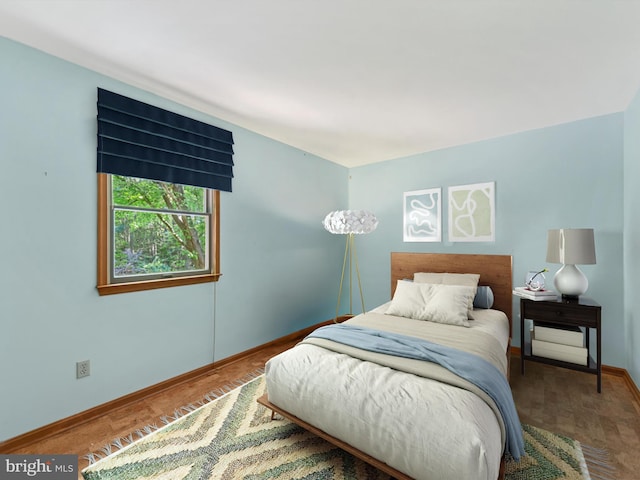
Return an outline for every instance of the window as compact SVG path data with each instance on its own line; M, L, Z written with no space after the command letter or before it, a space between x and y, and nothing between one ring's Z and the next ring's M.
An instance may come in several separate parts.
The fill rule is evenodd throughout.
M219 191L231 192L233 175L233 135L230 131L99 88L97 94L98 247L98 267L97 290L102 295L216 281L219 277Z
M219 191L205 188L101 173L98 177L98 288L100 295L111 294L215 281L219 278L219 232Z

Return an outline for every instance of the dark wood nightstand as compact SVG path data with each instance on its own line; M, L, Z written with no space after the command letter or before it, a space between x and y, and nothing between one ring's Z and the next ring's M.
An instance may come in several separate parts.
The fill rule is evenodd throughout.
M546 301L536 301L520 298L520 307L521 351L521 372L524 376L526 360L544 363L584 372L592 373L597 375L597 392L601 393L601 306L591 299L584 297L574 300L566 300L559 297L558 300ZM525 330L526 319L553 325L563 325L583 327L585 332L586 347L588 352L588 361L586 366L539 356L532 355L530 333ZM595 329L597 340L596 360L594 361L589 350L590 344L590 329Z

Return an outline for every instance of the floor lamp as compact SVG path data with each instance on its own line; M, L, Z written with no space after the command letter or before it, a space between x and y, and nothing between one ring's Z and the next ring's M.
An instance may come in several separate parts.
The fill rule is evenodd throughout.
M338 294L338 298L334 322L337 322L340 307L343 284L347 262L348 258L349 268L349 315L352 316L352 266L355 265L363 312L365 311L364 301L354 239L354 235L359 234L367 234L375 230L378 224L377 218L370 212L363 210L341 210L331 212L324 218L323 225L326 230L333 234L342 234L347 235L341 276Z

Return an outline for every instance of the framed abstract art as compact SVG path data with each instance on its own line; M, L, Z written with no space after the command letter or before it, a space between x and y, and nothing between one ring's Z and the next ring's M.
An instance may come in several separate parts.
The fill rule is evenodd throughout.
M434 188L423 190L405 192L403 196L403 242L440 242L442 238L441 197L441 188Z
M448 239L452 242L476 242L495 241L495 182L448 187Z

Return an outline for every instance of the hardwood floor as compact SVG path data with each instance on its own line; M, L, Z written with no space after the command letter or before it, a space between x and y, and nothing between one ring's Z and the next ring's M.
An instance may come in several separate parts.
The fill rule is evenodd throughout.
M143 400L113 411L106 415L22 448L3 453L41 454L45 453L68 454L79 454L79 471L89 465L84 456L93 452L98 452L106 445L110 444L114 439L126 437L131 433L148 425L163 425L160 418L165 415L170 415L179 407L200 401L208 393L231 385L236 381L263 368L266 361L273 356L297 343L297 340L267 347L239 360L216 369L186 384L182 384L151 396ZM78 479L83 478L79 472Z
M607 374L603 375L602 394L596 393L596 376L545 365L527 362L525 375L521 377L519 358L515 358L511 363L511 383L521 421L575 438L584 444L609 450L618 480L635 480L640 470L640 457L637 453L640 442L640 408L622 377ZM66 453L80 455L80 470L88 464L83 455L99 450L114 439L123 437L149 424L161 424L159 418L164 415L170 415L176 408L200 400L206 393L223 387L261 368L270 357L293 345L294 341L267 347L233 363L228 364L190 382L170 389L48 438L11 453Z
M514 358L511 363L511 375L510 380L515 401L521 421L557 433L571 437L585 445L608 450L611 459L611 463L616 469L616 480L632 480L640 478L640 457L637 452L640 445L640 407L623 377L604 373L602 377L602 393L598 394L596 390L596 376L593 375L527 361L524 377L520 372L520 358Z

